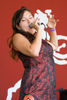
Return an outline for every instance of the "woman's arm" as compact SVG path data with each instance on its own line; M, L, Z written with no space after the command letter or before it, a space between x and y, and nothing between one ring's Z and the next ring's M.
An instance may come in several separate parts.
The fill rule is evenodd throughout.
M53 47L53 50L57 50L58 46L58 42L57 35L56 29L55 31L50 31L50 39L48 43Z
M53 47L53 50L56 50L58 47L58 41L56 29L56 24L58 21L59 20L55 20L54 17L54 16L51 18L50 19L49 17L48 26L50 30L50 39L48 43Z

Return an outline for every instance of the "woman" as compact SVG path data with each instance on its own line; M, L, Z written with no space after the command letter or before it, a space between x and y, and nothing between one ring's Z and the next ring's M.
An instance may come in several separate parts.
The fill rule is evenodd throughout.
M39 23L39 19L38 18L35 20L30 10L25 7L23 7L16 11L12 19L12 25L13 31L14 31L12 36L11 39L9 46L11 49L10 53L12 57L12 58L16 60L17 56L23 62L25 70L22 79L20 91L20 95L19 100L56 100L56 96L55 89L56 82L55 69L53 57L53 50L56 50L58 46L58 43L56 29L56 25L57 21L54 19L54 15L52 18L49 18L48 23L47 25L50 30L50 41L48 41L42 40L41 26L37 23ZM30 26L32 22L32 29Z

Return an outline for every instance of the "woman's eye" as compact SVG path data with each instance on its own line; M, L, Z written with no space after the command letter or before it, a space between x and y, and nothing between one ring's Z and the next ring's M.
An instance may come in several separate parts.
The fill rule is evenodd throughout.
M21 20L24 21L26 20Z
M32 19L34 17L31 16L28 18Z

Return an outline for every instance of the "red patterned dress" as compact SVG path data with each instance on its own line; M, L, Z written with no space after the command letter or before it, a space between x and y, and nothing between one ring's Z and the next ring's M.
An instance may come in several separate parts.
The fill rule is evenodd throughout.
M25 69L24 76L23 74L21 85L20 91L20 95L19 100L23 100L24 96L27 95L32 95L34 98L34 100L57 100L56 97L55 89L56 83L55 67L53 57L53 50L51 45L49 44L44 40L42 40L42 44L40 52L38 57L30 57L20 53L19 51L18 54L18 55L22 62L23 62Z

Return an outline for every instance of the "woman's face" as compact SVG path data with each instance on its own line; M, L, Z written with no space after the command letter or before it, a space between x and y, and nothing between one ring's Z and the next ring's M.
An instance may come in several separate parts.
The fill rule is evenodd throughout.
M19 24L20 28L24 31L27 32L31 32L29 33L34 34L35 33L35 29L34 28L30 28L29 26L31 22L32 24L35 20L33 16L29 11L25 11L21 20Z

